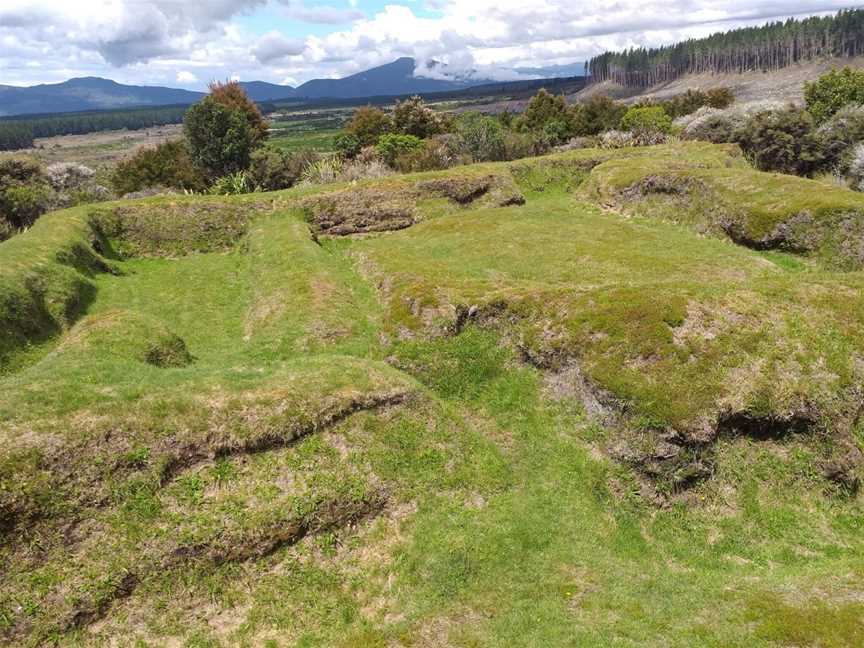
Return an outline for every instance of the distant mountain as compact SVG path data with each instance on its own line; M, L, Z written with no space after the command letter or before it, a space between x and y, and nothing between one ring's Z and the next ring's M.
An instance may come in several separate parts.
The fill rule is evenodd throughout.
M204 97L203 93L164 87L123 85L110 80L94 77L84 77L56 84L46 84L29 87L0 86L0 116L26 114L55 113L193 103ZM414 58L405 58L340 79L318 79L309 81L296 88L259 81L241 82L251 98L257 102L292 99L345 99L455 91L490 83L488 79L461 78L453 80L432 79L414 75L416 64ZM554 66L550 68L524 68L539 71L522 73L543 76L542 70L548 71L550 76L576 76L581 73L569 74L571 66Z
M414 58L405 57L388 64L358 73L342 79L322 79L306 82L296 89L297 96L307 98L351 98L390 95L402 95L416 93L441 92L456 90L487 83L488 80L477 79L469 81L451 81L425 78L413 76L416 66Z
M575 62L570 64L545 66L541 67L520 67L514 69L517 73L545 78L561 78L580 77L585 75L585 62Z
M203 93L163 87L137 86L123 85L110 80L96 77L82 77L55 84L45 84L28 87L0 86L0 115L51 113L181 104L191 104L203 97Z

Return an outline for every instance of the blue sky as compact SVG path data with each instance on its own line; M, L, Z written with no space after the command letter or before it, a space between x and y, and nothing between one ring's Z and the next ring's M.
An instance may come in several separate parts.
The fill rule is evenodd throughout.
M210 80L232 77L295 85L313 78L341 77L406 56L415 57L421 71L430 60L446 63L446 74L473 75L479 78L514 79L514 68L574 63L610 49L669 43L718 31L798 15L832 12L846 6L846 0L729 0L721 4L712 0L451 0L67 0L0 0L0 84L26 85L61 81L74 76L104 76L124 83L153 84L200 89Z

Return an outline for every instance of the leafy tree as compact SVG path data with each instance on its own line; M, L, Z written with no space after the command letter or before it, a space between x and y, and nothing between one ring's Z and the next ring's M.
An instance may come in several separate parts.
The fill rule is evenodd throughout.
M418 136L393 133L382 135L376 146L376 150L381 157L389 166L393 166L399 156L418 151L423 147L422 141Z
M476 112L469 112L461 116L456 122L455 131L459 141L460 148L472 157L474 161L496 161L503 160L506 154L505 145L505 129L499 120Z
M248 168L251 154L259 141L259 135L250 124L246 114L242 110L231 109L218 102L213 96L208 96L189 109L184 120L184 130L188 143L192 160L211 180L235 173Z
M213 81L209 86L210 95L216 102L231 110L239 111L243 113L254 136L253 145L256 147L264 142L268 136L269 126L258 107L249 97L238 81L229 81L222 83Z
M192 161L187 144L182 139L163 143L154 148L141 149L132 156L118 163L111 177L112 186L117 194L122 195L153 187L167 187L200 191L204 189L204 179Z
M422 139L446 132L447 128L444 117L429 107L420 96L414 96L403 101L397 101L394 108L393 115L394 130L404 135L411 135Z
M845 106L852 103L859 104L864 104L864 70L854 70L848 66L840 70L833 70L813 82L805 84L805 98L808 109L818 123L825 121Z
M551 143L558 143L565 140L576 133L576 111L569 106L563 96L550 94L546 89L541 89L529 102L525 110L515 123L516 129L523 132L529 132L542 133L555 140Z
M810 175L817 169L822 161L822 154L818 139L815 134L813 117L806 111L791 106L783 110L761 112L751 118L736 134L737 140L759 169L801 175Z
M380 137L393 129L392 119L381 109L370 106L366 106L356 110L345 128L346 133L355 136L360 141L361 147L376 145Z
M657 106L647 106L645 107L635 107L631 108L626 112L621 121L621 127L625 130L635 134L636 136L658 133L668 134L671 130L672 126L672 119L666 112L663 107Z
M584 102L576 105L574 112L574 134L578 136L593 136L611 130L619 129L622 117L627 112L627 107L604 95L596 95L591 97Z

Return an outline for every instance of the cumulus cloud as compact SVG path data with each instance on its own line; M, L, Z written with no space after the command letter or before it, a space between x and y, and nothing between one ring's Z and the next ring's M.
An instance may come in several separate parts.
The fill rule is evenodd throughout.
M197 83L198 79L195 74L185 70L181 71L178 71L176 77L176 82L184 84L190 84Z
M267 64L287 57L302 54L306 46L303 40L287 38L280 33L275 31L271 31L264 35L255 45L252 50L255 57L261 64Z
M200 81L233 76L274 81L343 76L410 55L419 61L417 74L445 78L472 76L497 79L512 78L514 67L572 63L609 49L668 43L724 29L798 15L835 11L847 5L849 0L729 0L722 4L709 0L588 0L579 3L563 0L426 0L422 14L414 0L398 0L367 16L354 0L324 4L301 0L94 0L60 3L53 0L0 0L0 83L33 83L89 74L109 76L125 82L178 83L177 70L184 70ZM266 11L274 30L263 35L252 33L249 18ZM313 33L302 38L294 36L310 23L318 24Z

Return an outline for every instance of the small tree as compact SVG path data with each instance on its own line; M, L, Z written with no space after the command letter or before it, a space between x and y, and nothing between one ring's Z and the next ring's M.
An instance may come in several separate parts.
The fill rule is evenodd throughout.
M253 146L262 145L268 136L269 126L258 107L249 97L238 81L229 81L222 83L213 81L209 86L210 95L215 101L229 109L242 112L246 119L254 136Z
M356 110L345 128L346 133L354 136L360 141L361 147L376 145L380 137L393 129L392 119L381 109L370 106L366 106Z
M805 98L808 110L819 123L825 121L849 103L864 104L864 70L856 70L846 67L841 70L834 70L822 76L816 81L805 84Z
M517 130L544 134L548 138L552 138L551 144L560 143L575 134L576 113L567 103L563 95L553 95L542 88L530 101L522 114L516 121L515 125Z
M184 119L184 130L188 143L192 160L211 180L244 170L249 167L251 153L259 141L259 134L252 128L244 111L228 108L219 102L212 96L208 96L188 110Z
M470 112L463 115L457 120L455 128L459 143L459 148L472 157L474 161L496 161L503 160L506 154L505 145L505 130L499 120L476 112Z
M611 130L619 129L621 120L627 109L624 105L619 103L604 95L596 95L577 105L574 111L574 134L580 136L593 136Z
M414 96L403 101L397 101L393 113L394 130L404 135L411 135L422 139L445 132L446 127L444 118L426 105L421 96Z
M16 230L29 226L48 210L51 194L47 179L38 163L24 158L7 158L0 161L0 240L7 238Z
M744 151L750 155L757 167L766 171L775 171L806 176L812 174L819 166L822 160L822 155L818 140L815 134L813 117L806 111L791 106L783 110L761 112L750 118L736 134L736 138Z

